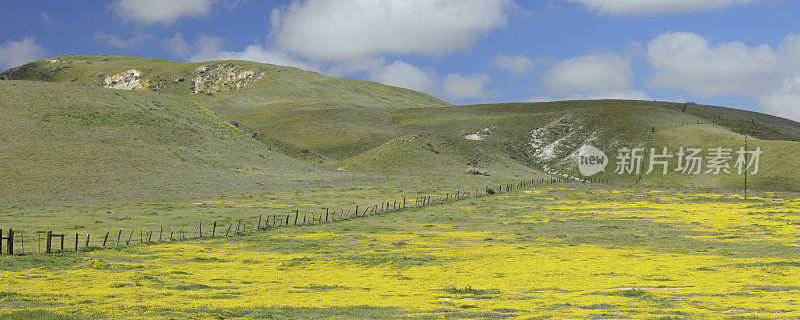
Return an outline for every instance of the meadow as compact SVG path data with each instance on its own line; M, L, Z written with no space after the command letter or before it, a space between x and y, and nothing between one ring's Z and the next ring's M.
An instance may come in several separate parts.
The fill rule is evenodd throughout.
M236 60L183 63L136 57L67 55L34 62L1 73L0 100L0 229L15 228L15 256L0 255L0 319L387 319L508 319L759 319L798 318L800 191L800 123L756 112L690 103L622 100L588 100L455 106L421 92L364 81L331 77L294 68ZM517 181L578 176L576 152L587 143L614 157L621 148L736 148L742 147L747 134L749 147L763 150L759 172L747 177L753 192L747 200L739 194L744 178L737 174L682 174L671 161L665 174L614 174L614 163L595 176L612 184L568 183L542 186L327 223L253 230L259 218L297 213L300 224L306 216L428 196L470 192ZM43 255L43 233L65 234L65 252ZM184 232L191 238L161 243L141 243L148 232ZM226 237L207 237L214 222ZM206 236L194 238L201 223ZM230 232L241 223L247 233Z
M476 194L483 193L488 186L496 187L510 181L493 177L480 177L468 178L445 175L405 175L401 176L367 176L359 183L345 180L338 184L326 185L312 185L290 188L273 188L261 193L246 193L227 195L214 194L203 197L156 197L121 200L96 199L70 202L55 202L45 205L16 205L0 206L0 214L3 218L2 228L13 228L15 233L15 253L38 253L45 252L46 232L68 235L65 247L74 248L74 234L80 234L79 248L103 246L103 242L108 239L107 246L116 246L117 234L123 234L122 243L131 237L133 243L140 242L142 233L154 232L156 239L163 230L165 241L173 231L177 238L179 230L189 234L185 237L195 237L201 224L207 234L215 221L219 226L217 234L235 231L225 229L232 225L234 229L241 222L248 230L255 228L260 216L263 224L272 223L268 217L299 213L301 222L307 215L311 220L311 215L319 219L327 212L331 212L330 219L341 216L342 211L351 213L357 205L363 209L384 203L406 200L410 207L418 197L446 197L448 193ZM88 243L84 242L87 235L91 236ZM107 232L110 239L103 238Z
M0 319L48 318L53 319L137 318L160 319L306 319L329 318L358 319L410 318L429 319L504 318L535 319L587 318L680 319L764 319L797 317L798 310L800 252L796 246L800 232L800 200L795 193L759 192L744 200L739 193L701 189L625 188L572 183L546 186L333 223L272 229L239 236L50 255L3 256L0 260Z

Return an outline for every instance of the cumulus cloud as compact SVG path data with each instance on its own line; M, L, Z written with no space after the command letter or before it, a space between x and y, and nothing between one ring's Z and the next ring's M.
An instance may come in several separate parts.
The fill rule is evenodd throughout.
M457 73L451 73L446 75L443 81L443 87L447 94L455 99L476 98L485 98L491 94L484 87L491 81L491 77L484 73L473 74L465 76Z
M622 15L642 15L702 11L717 9L740 4L755 2L761 0L566 0L573 3L579 3L584 5L592 10L607 14Z
M527 73L533 70L535 66L533 62L528 58L526 56L522 55L513 56L501 53L495 54L493 65L499 68L507 71L511 73L516 76L519 76Z
M302 3L297 2L282 10L273 10L272 17L273 31L271 35L278 47L286 51L302 53L306 57L318 60L352 60L385 54L445 54L469 47L482 35L507 25L509 13L514 7L514 0L442 0L438 1L416 0L403 1L385 0L308 0Z
M171 0L167 1L161 0L118 0L111 5L112 9L120 18L145 24L162 23L168 23L173 22L180 18L187 17L201 17L209 14L214 0Z
M198 52L189 58L190 61L230 60L243 60L274 64L278 65L295 67L307 70L317 70L316 66L293 58L285 52L278 50L265 47L259 44L248 45L243 51L228 51L222 50L223 39L218 37L201 37L197 44Z
M570 100L581 99L649 99L645 93L632 89L632 72L629 60L617 54L611 53L598 53L569 59L558 63L550 69L544 78L545 87L547 92ZM549 100L549 98L537 97L541 100Z
M385 84L419 91L430 92L435 85L432 75L413 65L402 61L394 61L393 63L383 66L378 67L370 71L370 80L376 81Z
M44 50L36 41L34 37L24 37L22 40L16 41L9 40L0 44L0 70L1 70L22 65L26 63L44 58Z
M800 121L800 77L784 79L779 89L756 97L756 100L765 112L797 121Z
M767 77L777 71L780 65L777 53L767 45L751 47L739 42L724 43L714 46L709 43L707 39L697 34L681 32L669 32L661 35L649 42L647 49L647 60L656 71L650 80L652 86L685 90L689 93L704 96L762 91L767 82L754 80Z
M765 44L750 46L740 42L730 42L714 44L698 34L671 32L660 35L647 45L647 61L654 70L649 81L651 86L674 90L705 97L723 95L746 95L751 97L767 112L800 120L800 35L788 35L778 46L774 47Z

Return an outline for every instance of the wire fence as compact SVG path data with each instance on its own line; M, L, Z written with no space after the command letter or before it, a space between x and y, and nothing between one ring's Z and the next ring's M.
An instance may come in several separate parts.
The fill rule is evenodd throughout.
M222 223L214 221L205 223L199 222L195 225L186 225L152 228L116 229L94 234L75 232L66 232L58 233L51 230L35 232L33 237L22 232L18 232L11 228L4 230L0 228L0 254L21 255L36 253L50 254L67 252L90 251L105 248L117 248L143 244L151 244L186 240L190 239L224 237L249 233L273 228L310 225L348 220L410 208L416 208L506 192L543 185L569 182L598 183L611 183L605 179L544 178L523 181L465 191L459 190L449 193L398 199L378 204L333 208L324 208L325 212L300 212L300 210L283 214L256 215L225 220L232 222Z

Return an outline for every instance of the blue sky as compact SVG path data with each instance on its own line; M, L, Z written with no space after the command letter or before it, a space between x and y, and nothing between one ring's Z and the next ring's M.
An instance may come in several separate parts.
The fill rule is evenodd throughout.
M243 59L295 66L337 76L370 80L421 90L455 104L595 98L625 98L691 101L755 110L800 120L800 35L800 1L776 0L544 0L540 1L504 0L315 0L291 1L226 0L169 0L61 1L7 1L0 13L0 70L46 57L67 54L115 54L164 58L176 61L199 61L217 59Z

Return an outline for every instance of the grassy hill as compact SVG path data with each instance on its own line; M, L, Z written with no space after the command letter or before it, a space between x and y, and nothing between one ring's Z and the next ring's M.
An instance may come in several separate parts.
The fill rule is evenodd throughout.
M280 185L297 184L300 176L305 182L328 178L335 173L291 158L275 151L225 122L199 104L166 95L27 81L0 81L0 162L2 166L0 173L0 197L9 203L55 199L128 199L142 197L181 196L202 196L210 194L263 191Z
M799 190L800 184L787 181L800 177L796 170L800 165L796 157L786 157L789 153L800 151L798 140L800 126L797 122L758 113L719 107L692 105L683 111L683 104L662 102L606 100L602 101L571 101L547 103L527 103L493 104L439 108L411 108L384 110L345 107L338 105L269 105L229 116L256 130L268 130L274 138L304 147L321 156L314 160L332 168L384 172L445 172L451 174L463 174L469 168L478 168L491 174L510 178L530 174L529 169L578 177L575 154L583 144L591 144L603 150L613 159L606 172L597 177L612 179L616 183L668 186L676 185L735 188L742 184L743 177L736 175L686 175L674 171L678 159L673 159L668 175L616 175L614 162L618 148L668 148L674 155L680 147L708 149L718 147L737 149L744 143L741 133L751 134L750 148L762 147L764 154L761 160L761 173L751 178L751 187ZM642 164L643 172L648 170L649 162L647 158Z
M688 175L675 171L676 158L666 174L614 174L616 151L621 148L668 148L674 154L681 147L711 148L722 147L738 150L745 134L752 136L750 148L762 147L761 172L751 178L751 185L758 188L800 190L800 160L792 155L800 150L800 123L759 113L714 106L665 102L616 100L570 101L543 103L517 103L453 106L422 93L372 82L335 78L294 68L242 61L217 61L194 63L177 63L163 60L112 56L74 56L70 55L39 61L5 72L2 77L73 84L79 86L62 86L57 90L89 90L98 95L121 95L135 99L163 98L189 111L200 104L226 120L237 120L243 130L259 132L254 150L276 150L292 159L291 166L320 169L300 162L334 169L396 174L421 173L467 176L467 169L478 169L494 177L513 179L551 174L579 177L575 152L584 144L590 144L603 150L611 159L609 166L597 177L610 179L619 184L670 186L674 185L731 188L739 188L743 178L737 174L717 175ZM648 152L642 164L642 171L648 170ZM114 91L100 88L126 89Z
M239 110L254 106L278 103L304 103L324 101L333 101L373 108L388 108L448 106L449 104L426 94L407 89L389 86L373 82L331 77L295 68L255 62L232 60L186 63L178 63L167 60L118 56L105 56L65 55L28 63L0 74L0 79L43 81L138 91L154 92L178 95L192 95L194 100L202 101L224 115L230 110Z
M675 171L678 162L676 154L680 147L707 149L720 147L738 150L744 143L741 132L753 135L748 146L750 150L760 147L764 152L760 160L760 172L750 177L750 186L759 188L800 190L799 177L800 159L788 155L800 151L800 143L785 139L796 139L800 123L762 114L712 106L692 106L699 111L682 111L682 104L658 102L605 100L594 101L557 102L541 104L508 104L473 106L475 108L507 113L514 112L519 115L505 127L518 128L517 139L527 139L527 145L523 150L530 165L552 173L580 177L577 167L576 151L585 144L590 144L603 150L611 159L606 171L595 177L611 179L616 183L664 186L685 186L739 188L743 183L743 176L736 174L706 174L707 167L703 167L700 175L689 175ZM642 164L643 175L629 174L620 175L615 173L617 151L624 147L662 150L665 146L673 155L666 176L660 173L661 166L655 166L656 171L650 174L643 173L649 170L649 153L645 154ZM730 163L732 172L738 171L733 168L736 154ZM518 119L530 119L527 126Z

